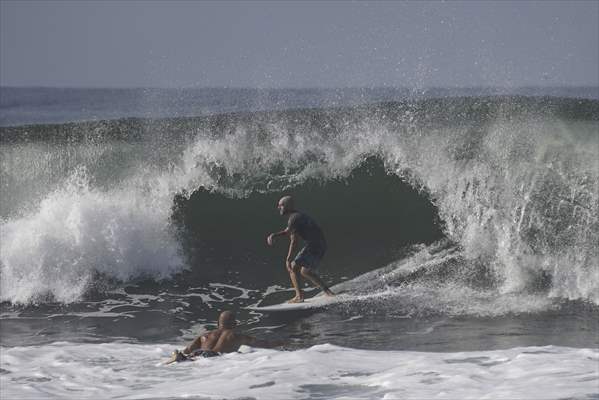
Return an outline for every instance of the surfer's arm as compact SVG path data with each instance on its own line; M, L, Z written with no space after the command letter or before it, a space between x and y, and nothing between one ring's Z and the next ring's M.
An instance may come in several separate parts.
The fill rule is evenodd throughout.
M289 228L284 229L284 230L270 234L267 238L267 241L268 245L272 246L275 237L282 236L289 234Z

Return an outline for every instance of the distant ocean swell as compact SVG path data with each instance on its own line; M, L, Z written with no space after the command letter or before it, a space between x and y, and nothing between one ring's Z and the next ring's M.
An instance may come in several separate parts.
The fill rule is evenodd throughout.
M340 202L325 196L344 181L360 200L364 221L384 221L386 213L395 214L409 205L418 210L414 218L426 227L401 242L431 241L441 234L457 245L462 267L451 272L465 291L473 274L484 276L484 284L498 293L540 293L547 298L570 299L599 304L598 196L599 188L599 101L555 98L493 97L485 98L452 98L339 109L317 109L265 113L229 114L195 119L129 120L24 127L0 128L2 160L0 283L0 300L15 303L78 301L105 281L126 281L139 278L170 279L180 271L202 268L201 256L190 266L188 247L181 235L181 224L202 232L202 220L177 221L179 205L205 206L196 196L211 200L221 212L248 217L254 226L263 216L240 211L257 195L275 196L288 191L310 202L310 212L320 215L334 213ZM402 185L422 194L381 210L381 198L389 184ZM222 232L231 231L248 221L223 219ZM393 229L386 230L384 237L393 236Z

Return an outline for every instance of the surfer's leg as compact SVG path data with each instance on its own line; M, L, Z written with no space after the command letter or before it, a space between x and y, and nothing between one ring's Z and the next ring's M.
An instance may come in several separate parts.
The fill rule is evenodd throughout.
M327 296L334 296L334 294L316 273L315 271L326 250L326 249L318 247L311 247L308 245L300 252L296 258L296 264L302 267L299 270L302 276L310 281L315 286L321 289Z
M304 295L301 289L301 280L299 272L300 268L295 262L292 262L289 271L290 277L296 293L296 296L288 301L288 302L292 303L301 302L304 300Z
M305 267L301 267L301 275L312 282L314 286L318 287L319 288L324 291L325 294L329 296L334 296L334 294L322 280L316 273Z

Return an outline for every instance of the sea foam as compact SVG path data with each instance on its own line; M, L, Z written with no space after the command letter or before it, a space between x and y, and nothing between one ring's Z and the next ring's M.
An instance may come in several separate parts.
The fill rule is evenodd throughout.
M59 342L43 346L1 348L0 394L2 398L36 399L41 397L61 399L114 398L126 399L169 398L328 399L416 399L429 398L452 399L512 399L516 398L539 399L588 398L597 395L599 352L595 349L578 349L552 346L538 347L522 347L502 350L450 353L357 350L325 344L298 351L265 350L242 347L239 352L220 357L170 365L162 365L175 345L144 345L123 343L83 344Z

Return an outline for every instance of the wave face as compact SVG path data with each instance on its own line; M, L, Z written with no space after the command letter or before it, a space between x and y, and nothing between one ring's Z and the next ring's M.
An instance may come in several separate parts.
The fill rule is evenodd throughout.
M394 261L406 245L421 242L430 243L444 236L459 246L461 266L451 272L462 286L482 286L497 293L541 293L548 298L580 300L599 305L597 198L598 194L599 102L592 100L511 97L449 98L340 109L319 109L222 115L200 118L152 120L128 120L2 128L1 260L1 300L16 303L77 301L110 282L140 279L177 279L181 272L209 276L211 270L233 265L232 258L265 265L275 259L259 246L267 232L281 225L274 212L274 200L283 193L292 193L324 224L327 235L337 242L337 256L354 255L358 246L363 257L343 272L354 275ZM368 264L381 251L386 255Z

